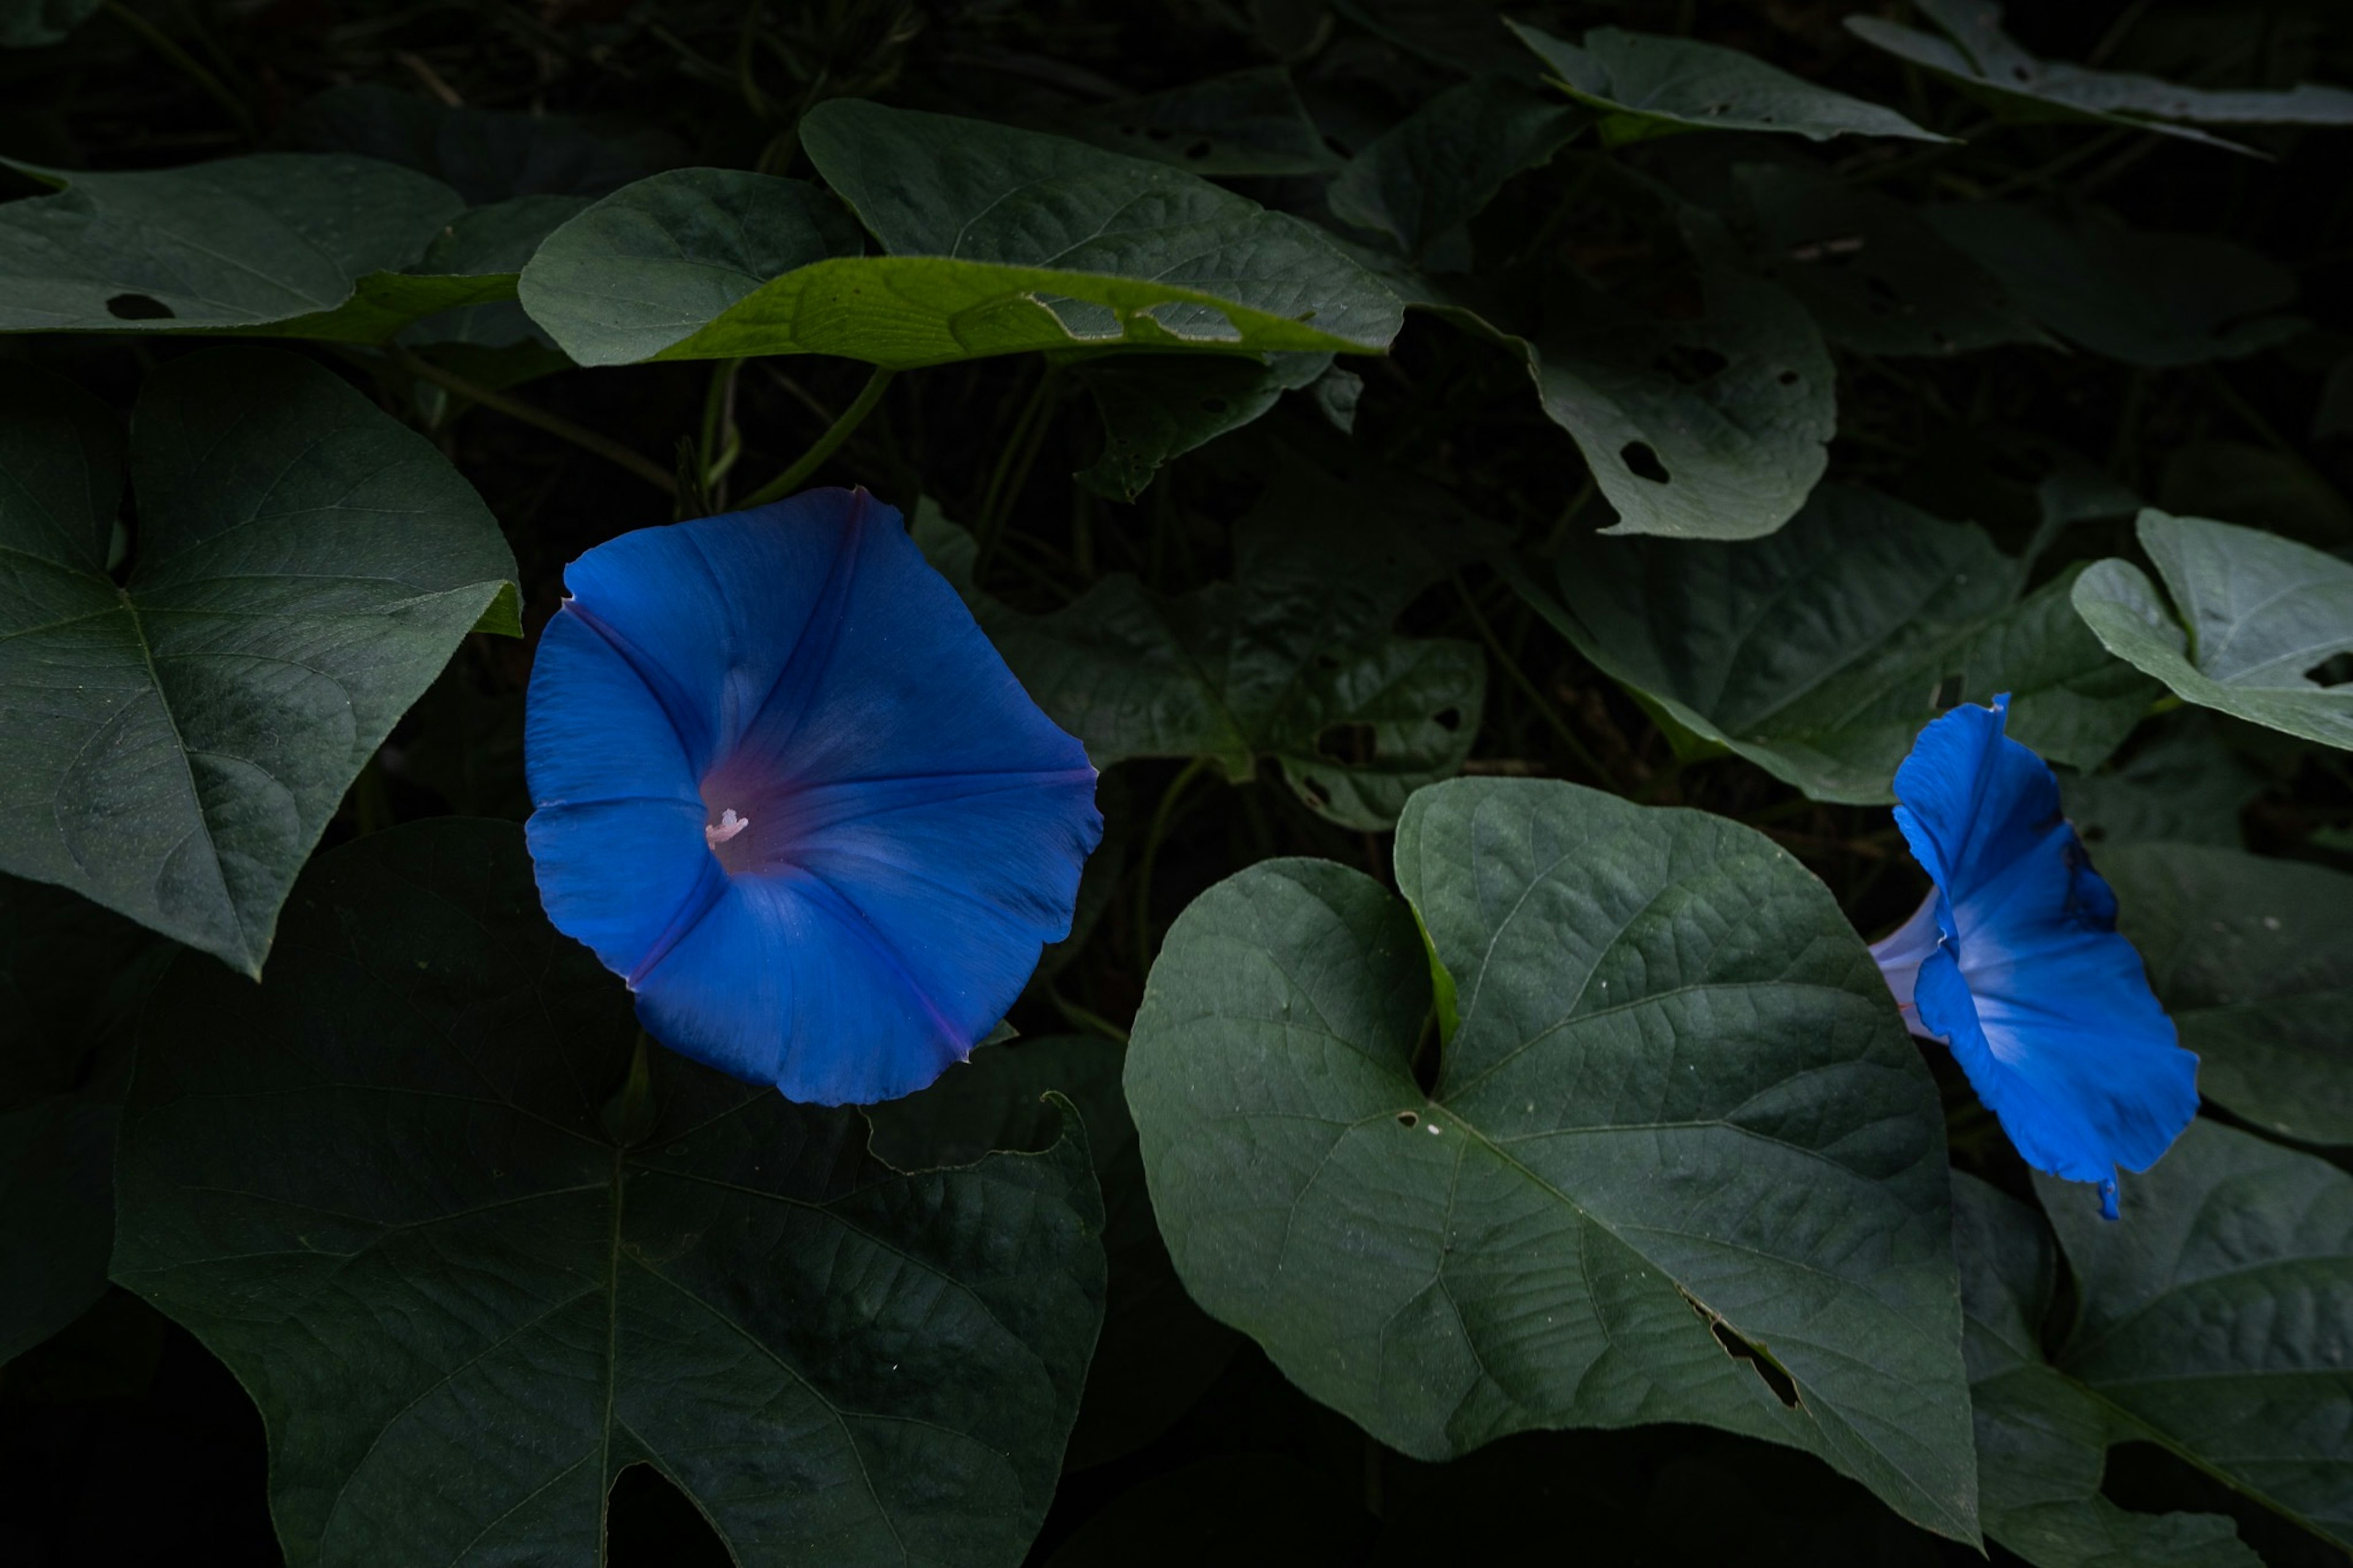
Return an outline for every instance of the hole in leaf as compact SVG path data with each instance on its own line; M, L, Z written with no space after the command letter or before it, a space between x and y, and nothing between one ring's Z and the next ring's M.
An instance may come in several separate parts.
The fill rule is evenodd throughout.
M1316 736L1315 748L1318 754L1333 762L1362 765L1374 758L1377 738L1375 728L1367 723L1346 721L1327 726Z
M1793 370L1783 370L1776 379L1778 384L1786 386L1797 384L1800 378L1798 373Z
M1419 1122L1418 1114L1410 1110L1398 1113L1396 1119L1399 1126L1409 1130L1415 1128Z
M1670 481L1670 475L1652 447L1646 443L1638 441L1626 444L1619 454L1621 463L1637 477L1652 482L1663 484Z
M1704 346L1677 344L1664 350L1652 361L1652 369L1670 375L1685 386L1700 384L1722 372L1730 363L1724 354Z
M2014 64L2011 68L2011 74L2016 80L2025 82L2031 79L2031 74L2029 68L2021 64Z
M1331 791L1322 782L1312 776L1303 776L1301 781L1301 789L1317 807L1328 807L1332 800Z
M1227 400L1220 398L1206 398L1201 401L1200 407L1203 412L1215 415L1225 413L1229 406Z
M1148 139L1156 142L1166 142L1173 139L1174 132L1166 127L1155 126L1148 129L1145 133Z
M1893 313L1903 309L1904 302L1899 293L1883 277L1872 276L1866 279L1865 291L1873 310L1879 314Z
M1206 158L1212 152L1211 144L1206 141L1200 141L1188 145L1184 151L1184 156L1188 160L1198 161Z
M1451 732L1459 731L1462 717L1459 709L1451 707L1440 710L1433 715L1433 721L1442 729Z
M1796 1409L1801 1405L1799 1392L1793 1379L1763 1352L1742 1338L1719 1318L1710 1318L1710 1327L1715 1338L1730 1355L1747 1363L1785 1407Z
M719 1568L733 1562L726 1547L704 1516L678 1487L649 1464L629 1465L616 1479L609 1496L607 1535L611 1568Z
M2337 653L2306 671L2306 679L2321 687L2336 687L2353 682L2353 649Z
M175 313L170 306L148 295L137 293L123 293L110 298L105 304L108 313L117 319L133 321L174 319Z

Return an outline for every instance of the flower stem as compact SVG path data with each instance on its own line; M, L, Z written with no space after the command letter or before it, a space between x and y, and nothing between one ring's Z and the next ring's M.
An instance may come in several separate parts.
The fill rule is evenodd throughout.
M853 402L816 441L787 468L743 500L741 506L746 509L767 504L794 493L855 431L877 405L897 373L886 367L876 366Z
M678 490L675 476L636 451L561 416L471 382L425 359L397 344L386 344L384 351L392 363L410 375L433 384L471 402L532 426L606 458L671 496Z

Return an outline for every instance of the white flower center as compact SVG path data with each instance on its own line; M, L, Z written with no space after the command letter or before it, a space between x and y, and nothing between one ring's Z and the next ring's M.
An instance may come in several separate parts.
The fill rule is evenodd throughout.
M740 816L735 810L729 808L723 812L718 824L706 824L705 832L707 843L714 848L719 845L731 841L751 826L750 819Z

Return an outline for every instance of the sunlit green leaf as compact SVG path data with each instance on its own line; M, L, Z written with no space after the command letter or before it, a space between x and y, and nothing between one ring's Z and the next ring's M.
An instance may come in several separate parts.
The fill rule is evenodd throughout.
M2098 562L2082 574L2073 590L2073 605L2110 650L2163 681L2184 700L2306 739L2353 750L2353 682L2327 666L2353 649L2353 565L2277 536L2201 519L2176 518L2152 509L2140 513L2137 536L2171 595L2169 607L2141 569L2121 559Z
M195 1332L246 1384L269 1432L271 1510L290 1564L589 1563L601 1555L606 1493L622 1468L649 1462L688 1494L745 1568L806 1564L1017 1563L1044 1514L1103 1308L1102 1211L1076 1119L1049 1151L908 1176L871 1157L858 1111L800 1106L654 1048L640 1100L618 1107L638 1036L623 984L543 919L519 827L443 818L376 834L322 858L304 876L268 984L184 959L150 1010L123 1128L116 1278Z
M2353 878L2316 865L2264 858L2221 847L2147 844L2102 854L2098 864L2120 897L2119 926L2144 955L2152 986L2178 1026L2182 1045L2200 1055L2199 1090L2240 1117L2290 1138L2318 1144L2353 1145Z
M1324 861L1270 861L1212 888L1171 929L1136 1022L1125 1080L1156 1210L1180 1276L1209 1311L1255 1337L1293 1381L1409 1455L1444 1458L1522 1428L1686 1421L1723 1426L1812 1451L1926 1527L1974 1542L1977 1492L1948 1218L1942 1114L1874 965L1826 889L1761 834L1696 812L1650 809L1564 784L1466 779L1417 794L1397 833L1398 899L1363 873ZM1459 1027L1439 1046L1419 927L1426 929L1461 997ZM1419 1088L1416 1058L1436 1049L1435 1088Z
M1694 130L1784 132L1819 142L1847 134L1891 136L1934 142L1951 140L1925 130L1896 111L1805 81L1740 50L1685 38L1602 27L1588 32L1581 44L1571 44L1514 19L1506 25L1543 59L1556 85L1601 115L1600 134L1607 142L1621 142Z
M1601 669L1702 739L1726 747L1819 799L1863 804L1892 802L1893 775L1920 729L1950 705L2012 693L2010 733L2045 756L2078 767L2096 766L2131 731L2155 693L2151 683L2103 649L2073 612L2065 576L2021 600L2021 569L1973 525L1944 522L1874 491L1826 485L1786 529L1748 543L1572 538L1554 564L1551 592L1519 580L1531 601Z
M63 885L248 972L259 973L288 888L359 770L478 620L516 633L513 562L494 521L469 485L435 449L321 367L274 351L229 349L174 360L144 386L128 446L111 411L69 384L19 364L0 379L0 541L13 559L0 609L0 870ZM127 574L120 585L107 566L127 472L139 511Z

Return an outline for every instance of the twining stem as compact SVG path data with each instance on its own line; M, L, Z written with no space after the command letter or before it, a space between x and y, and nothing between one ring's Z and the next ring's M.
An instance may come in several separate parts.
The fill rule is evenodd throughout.
M877 365L853 402L811 446L787 468L743 500L741 506L747 509L771 503L795 492L854 433L881 400L897 373Z
M1526 697L1575 758L1599 781L1614 792L1618 787L1609 771L1573 731L1506 649L1458 574L1452 584L1466 611L1494 659Z
M219 77L180 47L178 43L121 0L106 0L102 9L135 33L229 113L248 141L259 141L259 127L250 109L226 86Z
M428 382L478 405L526 423L612 462L673 497L678 489L675 476L632 449L561 416L527 403L481 386L421 357L397 344L386 344L385 352L393 363L417 379Z
M1194 757L1178 773L1162 795L1150 822L1144 843L1137 876L1135 912L1140 976L1149 973L1153 956L1153 947L1150 915L1150 897L1153 876L1158 850L1168 827L1176 804L1196 777L1207 769L1212 759L1206 755Z

